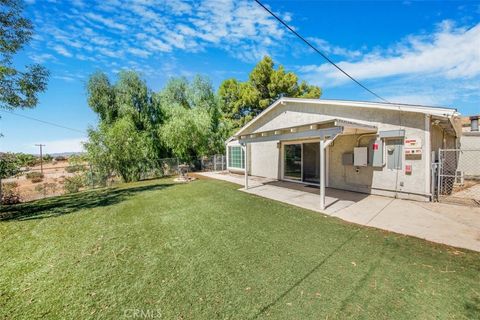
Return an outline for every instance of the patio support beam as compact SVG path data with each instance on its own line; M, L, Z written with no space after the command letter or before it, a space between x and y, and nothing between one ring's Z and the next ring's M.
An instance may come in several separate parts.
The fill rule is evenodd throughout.
M325 140L321 139L320 142L320 210L324 210L325 208L325 186L326 182L325 171Z
M326 178L327 180L326 173L326 149L333 141L333 139L329 139L327 140L321 139L320 142L320 210L324 210L326 207L325 198Z
M248 145L245 143L241 145L244 152L245 157L244 170L244 189L247 190L248 188Z

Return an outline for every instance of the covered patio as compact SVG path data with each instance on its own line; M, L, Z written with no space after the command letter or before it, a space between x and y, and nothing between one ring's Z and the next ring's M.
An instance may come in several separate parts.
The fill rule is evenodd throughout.
M286 168L288 163L282 163L282 174L289 172L293 180L298 180L291 184L290 190L294 191L294 184L300 182L305 182L304 172L308 170L312 173L315 179L313 184L318 186L318 192L309 192L312 194L318 193L317 204L313 203L308 204L308 209L316 209L334 211L345 206L350 201L342 202L335 198L336 191L330 191L328 196L326 192L328 171L326 152L326 148L333 143L336 138L341 135L369 135L377 133L377 127L369 125L336 118L330 120L291 127L269 130L255 132L247 135L240 135L236 137L243 149L245 156L244 185L244 190L249 190L249 150L248 145L258 143L273 141L284 143L307 141L317 141L309 144L312 151L309 156L309 163L308 167L304 158L303 146L306 143L300 144L301 148L300 155L296 156L300 158L300 165L298 159L292 159L292 168ZM352 199L358 197L353 193L347 193L351 195ZM298 154L299 149L291 151ZM287 180L285 176L281 180ZM333 206L332 208L328 209L329 206ZM296 196L292 194L288 196ZM302 184L298 186L301 188Z
M448 245L480 251L480 208L462 206L440 203L427 203L359 193L329 188L325 188L325 200L326 208L322 210L318 199L320 192L319 188L309 185L263 178L252 175L249 179L250 184L248 189L242 188L240 190L247 193L318 212L350 222L412 236ZM222 180L240 185L244 183L244 175L222 172L204 172L198 174L204 177Z

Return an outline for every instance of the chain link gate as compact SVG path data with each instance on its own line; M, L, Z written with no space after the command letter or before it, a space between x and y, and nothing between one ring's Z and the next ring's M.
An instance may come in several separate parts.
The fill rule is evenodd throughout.
M437 169L436 190L436 197L439 202L450 202L460 204L475 206L480 206L480 149L470 149L466 150L458 149L439 149L439 160Z

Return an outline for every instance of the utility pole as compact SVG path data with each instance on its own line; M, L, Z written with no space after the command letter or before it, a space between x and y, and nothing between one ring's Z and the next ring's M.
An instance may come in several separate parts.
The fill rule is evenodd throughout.
M46 146L44 145L46 144L35 144L36 147L37 145L40 149L40 159L41 173L43 176L43 160L42 147Z

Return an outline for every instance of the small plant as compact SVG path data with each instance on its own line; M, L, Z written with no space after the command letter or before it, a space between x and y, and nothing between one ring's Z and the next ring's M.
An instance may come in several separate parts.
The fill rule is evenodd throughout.
M79 191L84 185L84 180L82 176L78 175L75 176L67 178L65 178L64 185L65 193L75 193Z
M40 192L38 193L51 194L49 193L54 194L56 191L56 187L57 187L56 183L44 183L35 186L35 191Z
M2 184L2 191L1 204L8 205L16 204L21 202L21 198L19 192L17 188L19 183L15 182L7 182Z
M70 173L79 172L77 171L82 171L84 169L83 165L71 165L65 168L65 170L66 172Z
M41 177L35 177L30 179L32 183L38 183L43 181L43 178Z
M33 179L39 179L37 178L43 179L44 175L42 173L35 171L31 172L28 172L26 175L26 176L27 179L31 179L33 183ZM38 180L37 182L39 182Z
M9 190L14 189L18 187L18 183L15 181L11 181L13 182L6 182L2 184L2 189L5 190Z

